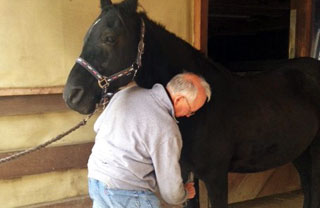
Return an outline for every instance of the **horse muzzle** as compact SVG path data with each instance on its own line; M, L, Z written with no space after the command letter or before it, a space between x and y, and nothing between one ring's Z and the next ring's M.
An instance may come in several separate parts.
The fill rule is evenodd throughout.
M91 96L91 94L86 94L89 95L88 97L84 96L86 95L85 90L80 86L66 86L63 93L63 98L65 102L69 108L82 114L89 114L93 112L95 110L98 99L96 100L94 96Z

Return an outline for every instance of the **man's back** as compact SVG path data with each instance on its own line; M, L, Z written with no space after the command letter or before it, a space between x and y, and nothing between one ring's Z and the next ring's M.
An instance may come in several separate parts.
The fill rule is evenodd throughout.
M158 188L163 199L170 204L180 204L195 196L194 184L190 182L183 184L179 162L182 145L182 141L175 117L190 117L203 106L206 100L210 100L211 92L210 85L202 78L192 73L184 73L174 76L166 86L166 90L161 84L156 84L149 90L135 87L118 92L111 100L107 107L97 120L94 128L97 133L95 145L90 156L88 165L89 179L89 192L93 202L93 207L147 207L160 207L159 201L153 192Z
M95 144L90 157L88 165L89 169L89 177L102 181L112 188L118 188L132 190L156 190L156 182L154 173L155 165L152 157L163 143L170 142L174 150L175 145L178 151L172 153L179 156L182 144L179 130L174 117L173 107L170 99L161 85L155 85L151 90L134 87L126 89L119 92L113 97L108 106L98 119L94 127L97 134ZM166 158L162 161L167 163Z

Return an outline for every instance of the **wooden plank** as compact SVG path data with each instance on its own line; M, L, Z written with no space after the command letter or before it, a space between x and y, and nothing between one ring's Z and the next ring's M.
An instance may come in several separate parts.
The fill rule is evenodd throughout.
M71 145L67 146L53 147L46 148L29 154L15 160L0 164L0 179L11 179L20 177L28 175L32 175L44 173L54 171L61 171L71 169L77 169L86 168L88 159L92 149L93 143L87 143L83 144ZM0 158L3 158L12 154L13 153L0 153Z
M209 4L208 0L194 0L194 47L198 49L204 53L207 54L207 42L208 36L207 38L208 30L208 4Z
M312 0L307 0L303 1L297 0L293 0L291 5L292 9L296 9L297 10L296 33L296 39L295 56L298 57L303 57L310 56L311 44L311 37L312 11Z
M10 96L27 95L37 95L42 94L40 95L51 94L61 94L63 91L64 86L56 86L54 87L47 87L29 88L4 88L0 89L0 96Z
M32 205L24 207L25 208L71 208L69 207L76 208L85 208L92 207L92 202L88 195L86 195L84 196L76 197L54 202L38 204L36 205Z
M296 9L292 9L290 12L290 21L289 38L289 47L288 52L290 60L291 59L295 57L295 53L296 49L295 50L296 36L296 27L297 17L297 13Z
M62 94L48 94L44 95L37 95L15 96L0 96L0 116L23 115L28 114L44 113L53 112L59 112L68 110L68 109L62 98Z

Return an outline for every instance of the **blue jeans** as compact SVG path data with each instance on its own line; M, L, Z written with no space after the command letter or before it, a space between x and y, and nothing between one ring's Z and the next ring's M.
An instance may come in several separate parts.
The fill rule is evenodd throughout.
M105 184L95 179L89 178L88 182L89 192L90 197L93 202L93 208L160 208L160 203L158 198L153 193L149 191L129 190L111 189L107 188Z

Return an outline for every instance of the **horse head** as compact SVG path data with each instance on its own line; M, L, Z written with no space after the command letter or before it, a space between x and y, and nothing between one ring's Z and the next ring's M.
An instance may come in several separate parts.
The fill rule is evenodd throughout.
M137 0L126 0L117 4L112 4L110 0L101 0L101 13L89 29L84 39L84 45L80 56L70 72L65 88L63 96L65 101L70 108L83 114L87 114L93 112L97 103L102 99L102 94L113 93L133 80L141 87L150 88L156 83L160 83L164 86L175 75L184 71L189 71L201 74L212 72L213 67L210 61L201 54L188 43L167 30L159 24L149 19L144 12L137 12ZM112 78L121 76L118 80ZM127 74L127 70L133 72ZM130 76L122 76L124 73Z
M118 88L127 84L133 79L136 72L135 70L140 67L138 62L141 61L142 51L138 52L138 48L139 40L143 39L141 30L142 24L136 11L137 7L137 0L125 0L119 4L114 4L109 0L101 0L101 13L89 29L84 39L84 44L81 54L71 71L64 89L63 97L66 103L70 108L83 114L87 114L93 112L97 104L100 100L102 96L102 91L114 93ZM117 73L124 70L124 73L121 74Z

